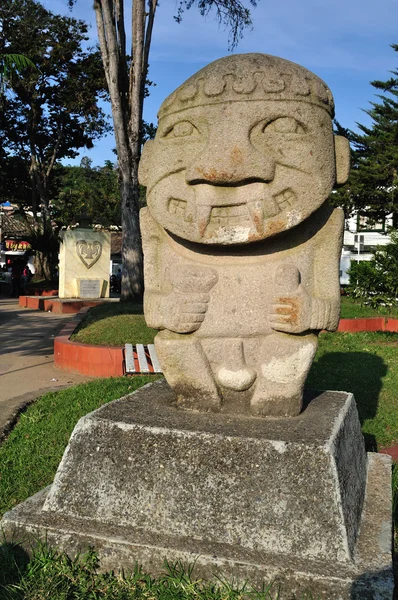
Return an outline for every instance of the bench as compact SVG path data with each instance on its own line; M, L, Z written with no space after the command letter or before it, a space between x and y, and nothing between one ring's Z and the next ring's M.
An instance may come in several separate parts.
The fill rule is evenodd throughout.
M127 343L125 346L125 370L126 374L139 374L162 373L162 370L155 349L154 344L131 344Z

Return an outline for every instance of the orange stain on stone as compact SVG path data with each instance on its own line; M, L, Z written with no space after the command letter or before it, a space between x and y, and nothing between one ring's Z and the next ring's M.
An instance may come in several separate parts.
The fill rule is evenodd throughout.
M278 219L280 220L275 220L270 222L268 225L267 231L268 235L273 235L278 233L286 229L286 221L283 219Z
M244 160L243 154L240 148L236 146L232 149L230 156L232 165L237 166L243 164Z
M204 180L209 181L216 181L220 180L222 181L229 180L231 175L227 172L225 171L221 171L213 167L214 168L206 169L199 168L198 171L202 176Z
M298 301L294 298L286 297L280 297L278 300L279 303L284 304L288 304L291 306L281 307L276 309L277 314L283 315L285 317L283 322L288 324L297 325L298 321L298 317L299 309Z

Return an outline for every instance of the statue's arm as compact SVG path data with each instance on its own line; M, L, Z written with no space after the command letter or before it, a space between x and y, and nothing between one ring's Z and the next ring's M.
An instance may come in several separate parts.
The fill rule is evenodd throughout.
M275 282L277 291L270 320L271 327L277 331L296 334L325 329L334 332L338 326L340 310L340 292L339 273L344 221L343 211L339 209L330 210L330 215L325 224L318 232L314 241L315 245L312 283L301 281L301 275L295 264L282 266L277 273Z
M217 281L217 275L212 269L204 268L194 264L181 264L166 240L166 234L151 216L147 208L143 208L140 213L141 232L144 255L144 278L145 282L144 303L144 312L147 325L155 329L166 329L179 333L191 333L198 330L204 320L210 298L210 291Z
M312 308L311 329L322 330L335 331L338 326L340 315L340 305L341 301L340 288L340 265L341 253L344 229L344 212L340 209L334 209L331 214L330 218L320 232L319 239L316 250L314 269L315 293L312 302Z
M146 321L148 326L155 329L164 329L162 314L162 300L166 294L162 289L162 278L161 249L164 244L162 230L150 214L148 208L146 207L141 209L140 214L140 225L142 242L144 257L144 280L145 284L144 301L144 312Z

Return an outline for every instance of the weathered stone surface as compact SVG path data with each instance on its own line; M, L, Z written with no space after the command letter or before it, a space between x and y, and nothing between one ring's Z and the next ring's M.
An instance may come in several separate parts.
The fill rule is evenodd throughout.
M339 316L339 267L343 214L326 203L334 184L346 181L349 168L349 147L347 141L332 134L333 98L324 82L298 65L268 55L232 55L209 65L186 82L162 104L156 139L145 146L140 169L141 182L148 187L148 208L141 211L141 227L145 254L145 312L148 324L160 330L154 343L168 382L154 383L79 420L52 485L6 515L1 523L7 535L46 536L49 542L73 552L92 544L99 551L104 569L134 566L137 561L154 574L161 570L164 560L196 561L197 574L251 581L255 586L273 580L282 584L281 598L292 600L308 589L317 598L345 600L392 599L390 462L388 456L366 455L353 395L343 392L314 392L303 399L304 383L316 350L319 330L335 330ZM90 272L102 258L97 244L82 237L75 240L75 258Z
M353 396L342 392L318 393L303 413L294 420L279 419L267 420L220 414L194 413L175 409L175 395L164 382L157 382L84 417L75 429L52 486L6 515L1 523L8 534L46 534L50 542L74 552L90 544L99 549L103 568L133 567L136 560L153 573L161 571L164 559L191 561L198 556L197 573L209 577L214 572L243 580L249 577L254 585L275 579L282 583L283 598L292 598L295 591L310 589L324 598L392 598L390 465L388 457L373 455L366 458Z
M145 316L149 325L162 331L154 342L166 379L176 391L180 407L218 412L226 406L231 413L264 416L296 416L301 410L304 383L317 348L317 335L321 329L336 330L339 317L339 265L343 228L343 213L328 206L327 199L335 183L344 183L349 171L349 143L343 138L334 138L332 130L333 99L329 89L318 77L296 64L267 54L233 55L211 63L188 80L162 104L156 138L145 145L140 166L140 180L147 188L148 208L141 210L141 227L145 259Z
M59 275L59 298L100 297L109 297L110 243L110 233L81 228L73 229L62 232L62 242L60 248ZM83 295L79 295L82 282L90 282L94 284L97 295L93 295L95 289L91 287L90 297L84 293L84 283L83 284Z

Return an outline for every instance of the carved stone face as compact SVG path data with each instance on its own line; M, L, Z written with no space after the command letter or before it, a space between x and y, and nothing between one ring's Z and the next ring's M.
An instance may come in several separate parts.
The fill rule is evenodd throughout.
M152 216L167 230L184 239L205 244L242 244L264 239L291 228L305 219L326 200L336 182L336 163L331 119L328 111L322 106L300 99L245 99L200 103L168 114L166 109L160 119L156 138L145 146L140 167L140 179L147 188L147 203Z

